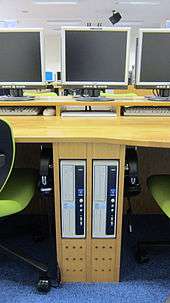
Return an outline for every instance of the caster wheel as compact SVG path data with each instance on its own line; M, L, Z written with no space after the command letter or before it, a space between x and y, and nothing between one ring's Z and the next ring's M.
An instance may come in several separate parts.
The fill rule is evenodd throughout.
M145 250L138 249L136 252L135 257L136 262L140 264L143 264L149 262L149 257Z
M37 284L37 289L39 292L43 292L45 293L49 292L49 291L51 288L51 283L49 278L40 278Z

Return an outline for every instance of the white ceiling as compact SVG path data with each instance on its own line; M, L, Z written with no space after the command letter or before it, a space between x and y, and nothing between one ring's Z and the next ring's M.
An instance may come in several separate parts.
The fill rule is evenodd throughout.
M17 27L44 27L49 34L55 32L61 25L66 23L68 26L70 21L77 22L74 24L86 25L87 22L91 22L94 26L99 22L106 26L112 25L108 19L111 16L113 8L114 9L120 12L122 16L121 24L125 26L129 25L135 28L140 27L160 27L165 25L166 20L170 19L170 0L128 0L79 0L77 4L63 5L48 4L46 5L34 4L33 0L0 0L0 20L13 19L17 19Z

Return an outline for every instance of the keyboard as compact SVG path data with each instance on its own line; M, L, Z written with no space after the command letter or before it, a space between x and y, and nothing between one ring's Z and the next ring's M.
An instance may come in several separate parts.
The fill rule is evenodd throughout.
M158 101L163 102L169 102L170 101L170 97L166 97L156 96L146 96L145 98L150 101L155 101L160 102Z
M112 112L103 112L87 111L88 112L84 111L72 111L68 112L70 111L64 111L66 112L62 112L61 115L63 117L115 117L116 115L116 113Z
M114 101L114 98L104 97L100 96L102 97L90 97L86 96L88 97L75 97L76 101L93 102L103 102Z
M3 101L1 102L6 101L30 101L35 99L35 97L33 96L22 96L18 97L12 96L0 96L0 101Z
M161 107L151 106L153 107L145 106L138 107L136 106L131 106L133 107L128 107L124 108L124 116L170 116L170 107Z
M42 113L42 107L20 106L14 106L16 107L8 106L0 106L0 116L34 116L38 115Z

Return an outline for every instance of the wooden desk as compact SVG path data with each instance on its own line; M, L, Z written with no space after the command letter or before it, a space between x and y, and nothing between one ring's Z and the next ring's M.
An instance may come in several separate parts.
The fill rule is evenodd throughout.
M120 264L121 239L123 204L124 171L125 157L125 149L126 145L130 145L152 147L170 147L170 118L125 117L105 118L94 119L92 118L70 118L44 117L4 117L12 125L16 142L36 143L37 142L51 142L53 146L54 164L55 211L56 221L56 226L57 248L58 259L64 281L84 281L88 282L103 281L119 281ZM62 239L61 234L60 201L60 192L59 163L60 159L86 159L87 167L87 208L86 239ZM119 187L118 202L117 225L117 234L116 239L92 239L91 235L92 233L91 221L92 213L92 159L119 159Z
M58 142L74 142L97 143L101 143L125 145L155 147L170 147L170 117L116 117L93 119L95 118L69 118L67 117L59 119L55 117L45 117L41 116L35 117L16 117L12 116L10 117L0 117L1 118L7 120L12 125L16 142L49 142L53 143Z

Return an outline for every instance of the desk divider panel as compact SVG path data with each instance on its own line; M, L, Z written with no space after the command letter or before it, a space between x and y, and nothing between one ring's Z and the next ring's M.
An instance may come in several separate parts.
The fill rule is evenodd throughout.
M75 282L79 281L83 282L106 282L119 281L120 262L121 240L123 201L124 171L125 151L125 146L97 143L79 143L72 142L68 143L53 143L54 161L54 183L56 195L55 198L56 234L57 242L57 256L61 272L63 282ZM110 238L94 238L93 231L93 163L98 162L104 161L105 164L116 164L118 168L118 181L117 186L118 190L117 201L116 224L116 234ZM86 164L85 175L86 173L86 180L84 184L86 188L84 198L86 202L85 211L85 237L81 238L80 237L72 238L62 237L62 197L61 193L62 183L60 176L61 176L61 160L63 163Z

